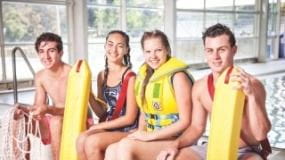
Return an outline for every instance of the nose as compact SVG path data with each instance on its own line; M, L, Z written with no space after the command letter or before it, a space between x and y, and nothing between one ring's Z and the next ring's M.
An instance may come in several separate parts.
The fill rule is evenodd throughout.
M212 55L214 59L219 59L220 57L219 53L217 52L219 51L214 51Z
M47 52L45 52L44 51L43 56L45 59L49 59L50 57L48 50Z
M156 54L157 56L156 51L151 51L150 54L151 59L152 58L156 58Z
M111 53L112 52L116 52L117 51L117 47L115 45L111 47L110 48Z

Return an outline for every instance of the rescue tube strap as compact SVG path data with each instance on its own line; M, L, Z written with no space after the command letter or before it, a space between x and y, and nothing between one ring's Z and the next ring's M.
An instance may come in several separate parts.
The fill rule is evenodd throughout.
M125 103L126 99L128 84L128 80L129 82L130 77L135 76L135 73L133 72L129 72L126 76L122 83L122 87L120 92L119 97L117 101L115 110L112 115L111 120L113 120L119 117L121 111Z

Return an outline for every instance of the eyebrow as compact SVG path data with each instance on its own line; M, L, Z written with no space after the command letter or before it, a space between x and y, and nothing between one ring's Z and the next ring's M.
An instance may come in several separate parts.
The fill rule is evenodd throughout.
M115 43L113 41L109 40L108 39L107 43ZM117 43L120 45L125 45L125 43Z

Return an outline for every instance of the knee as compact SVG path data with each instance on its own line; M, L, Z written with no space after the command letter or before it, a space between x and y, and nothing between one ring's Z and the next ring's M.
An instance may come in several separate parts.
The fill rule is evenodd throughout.
M86 138L87 138L87 135L85 133L81 133L76 140L76 146L77 150L82 150L84 146Z
M128 154L132 154L134 149L134 140L132 140L128 138L123 138L118 144L118 154L123 154L121 155Z
M84 147L86 151L87 152L102 151L104 149L103 146L103 142L104 140L95 134L93 135L85 138L84 145Z
M116 143L109 145L106 150L105 153L105 160L114 160L117 155L117 150L118 144Z

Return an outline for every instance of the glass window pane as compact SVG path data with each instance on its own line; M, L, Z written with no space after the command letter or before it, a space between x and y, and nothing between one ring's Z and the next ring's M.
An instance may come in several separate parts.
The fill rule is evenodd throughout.
M109 5L119 5L121 3L120 0L87 0L87 4L94 4Z
M66 43L67 37L67 30L66 17L65 6L54 5L50 5L23 3L7 2L3 2L3 14L4 30L4 34L5 42L33 42L36 38L39 35L43 32L53 32L58 34L62 36L63 39Z
M178 40L176 44L177 44L177 51L175 55L176 56L181 59L185 60L186 62L191 64L196 63L200 63L204 62L204 52L202 40L192 40L188 41L184 40Z
M281 22L280 27L280 33L283 33L284 36L285 30L285 0L281 0L283 1L281 4L281 11L280 24Z
M162 8L164 7L164 3L163 1L165 0L127 0L127 6L139 7L143 7L158 8Z
M109 31L114 29L118 29L120 28L119 21L119 8L95 7L96 8L91 7L93 8L88 8L88 38L89 42L95 42L96 40L96 38L105 38L105 37Z
M236 21L234 25L234 30L236 37L250 37L254 36L254 28L255 14L236 14Z
M162 10L144 9L127 9L127 31L130 37L136 38L140 38L144 31L156 29L162 30L163 31L164 30L163 19L163 12Z
M217 23L225 24L226 25L230 28L232 29L233 25L233 19L234 15L233 14L221 13L206 13L206 28Z
M90 44L89 42L88 49L88 61L90 68L92 72L92 78L93 80L97 80L97 74L102 70L105 68L105 56L104 43L96 43Z
M176 0L176 7L179 9L203 9L204 7L204 1L202 0Z
M217 10L233 10L233 0L225 0L227 1L223 0L206 0L206 9Z
M16 54L16 67L17 79L33 79L33 76L23 58L20 53L20 51L17 51ZM32 66L35 71L39 71L38 70L43 67L38 59L33 45L23 45L19 47L21 47L28 58L28 59ZM12 59L11 54L14 47L15 46L7 46L6 48L5 46L6 59L5 57L6 63L6 68L7 80L13 80L12 63Z
M243 38L241 39L237 39L237 43L238 49L236 54L235 59L250 58L257 57L257 56L256 52L257 54L258 42L258 38Z
M276 24L277 26L277 13L269 13L268 16L268 30L267 28L268 33L267 31L268 36L272 36L276 35L277 28Z
M273 12L276 13L277 11L277 6L278 8L277 4L277 0L269 0L269 12Z
M4 57L0 56L0 81L4 79L3 73L3 69L2 64L3 66L2 62L2 58ZM2 50L0 47L0 55L2 55L2 52L1 54Z
M56 5L40 4L32 3L10 2L2 2L3 8L3 17L4 27L3 32L4 30L5 53L6 71L8 80L12 80L12 73L11 52L14 47L17 46L22 48L27 57L35 71L37 71L43 67L41 65L34 48L34 43L37 37L44 32L52 32L57 34L61 36L64 43L64 50L63 61L68 62L68 55L66 41L67 43L67 26L66 7L63 5ZM17 77L19 79L32 79L33 77L29 70L27 65L22 57L20 53L16 52Z
M235 0L235 6L237 11L255 11L255 0Z
M194 38L201 37L203 29L203 13L199 13L183 12L177 12L177 26L176 30L177 38Z
M137 72L139 67L144 63L144 60L143 51L142 51L140 43L130 43L131 50L130 54L131 58L132 68L135 72Z

